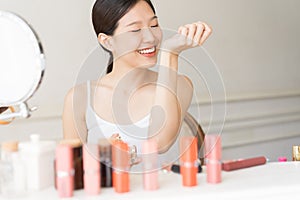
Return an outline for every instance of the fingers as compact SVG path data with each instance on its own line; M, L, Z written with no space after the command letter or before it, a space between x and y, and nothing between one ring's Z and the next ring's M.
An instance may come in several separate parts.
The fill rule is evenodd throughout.
M117 140L121 140L121 138L119 134L113 134L109 139L110 143L112 143Z
M197 45L201 45L201 39L203 35L203 34L205 31L205 27L203 23L199 22L195 24L197 25L197 31L195 35L195 42Z
M204 27L204 31L202 35L201 39L199 43L201 45L206 41L211 34L212 32L212 28L205 23L201 23L203 24L205 28Z
M190 25L186 25L187 29L188 29L188 33L187 38L188 36L187 41L187 45L191 45L195 46L195 43L197 44L195 40L196 38L195 39L195 34L198 28L197 28L196 24L188 24Z
M198 23L189 24L182 26L178 29L178 33L185 37L186 37L186 45L195 47L196 46L202 45L208 38L211 34L212 32L212 28L205 23L201 22L196 22Z

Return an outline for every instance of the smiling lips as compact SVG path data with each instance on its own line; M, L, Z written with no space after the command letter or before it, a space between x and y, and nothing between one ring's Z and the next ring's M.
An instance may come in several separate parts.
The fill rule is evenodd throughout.
M151 57L155 55L156 53L156 47L151 47L153 48L141 49L143 50L138 50L138 53L146 57Z

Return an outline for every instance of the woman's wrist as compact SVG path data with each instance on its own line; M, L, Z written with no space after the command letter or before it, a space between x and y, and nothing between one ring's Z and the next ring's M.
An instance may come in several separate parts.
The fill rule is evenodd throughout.
M161 67L166 67L171 68L177 71L178 69L178 56L179 58L178 54L172 52L166 51L162 50L164 51L161 51L161 55L160 64Z

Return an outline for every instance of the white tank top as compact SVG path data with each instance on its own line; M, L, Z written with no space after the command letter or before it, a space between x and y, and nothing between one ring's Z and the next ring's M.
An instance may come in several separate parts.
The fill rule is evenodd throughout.
M122 140L126 142L130 146L135 145L137 148L137 153L139 157L141 154L141 146L143 142L147 139L148 132L148 128L150 123L150 114L145 117L137 122L131 125L118 125L107 121L103 119L99 116L97 114L92 107L91 102L91 91L90 80L87 83L87 98L86 121L87 129L88 133L87 138L87 142L97 144L100 138L105 138L109 139L112 135L118 133L121 137ZM179 140L181 133L179 133L175 142L165 154L159 154L158 159L158 164L160 167L166 164L174 163L178 159L180 154L179 151ZM134 172L142 172L142 163L134 166L130 169Z
M90 80L87 83L87 98L86 121L87 129L88 133L87 138L87 142L97 144L100 138L110 138L114 134L118 133L121 137L121 139L125 141L130 145L136 145L138 151L142 150L141 149L141 143L147 139L148 130L150 117L150 114L145 117L137 122L133 124L129 125L118 125L107 121L97 115L92 106L91 95L91 91Z

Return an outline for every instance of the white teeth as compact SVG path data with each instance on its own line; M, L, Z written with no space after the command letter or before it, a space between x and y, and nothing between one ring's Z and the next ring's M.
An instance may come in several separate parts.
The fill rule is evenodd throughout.
M155 47L151 47L153 48L139 51L137 51L141 54L149 54L155 52L156 48Z

